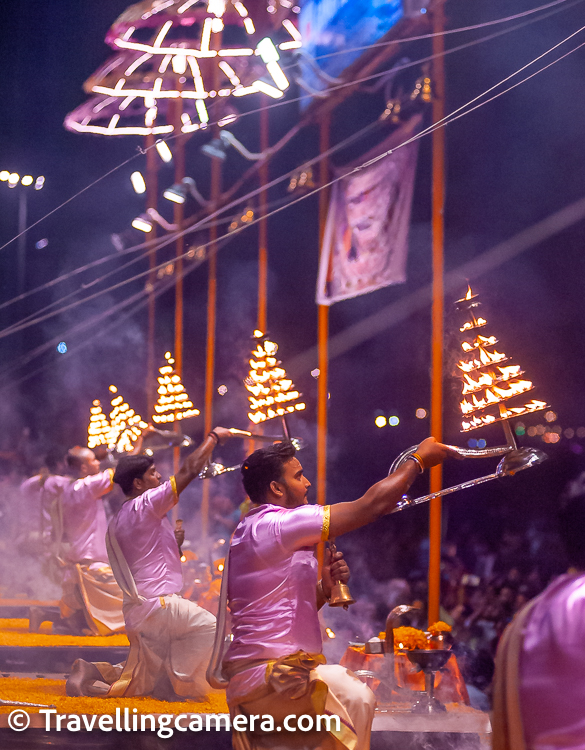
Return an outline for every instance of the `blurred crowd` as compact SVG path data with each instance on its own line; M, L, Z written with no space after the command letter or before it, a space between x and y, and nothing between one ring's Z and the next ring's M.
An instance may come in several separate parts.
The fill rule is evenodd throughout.
M516 613L532 598L538 594L557 576L567 571L568 563L552 518L528 521L525 527L505 528L499 536L488 541L465 526L443 543L441 562L441 602L440 619L452 626L452 644L473 705L486 711L490 706L495 653L501 634ZM358 558L351 566L356 578L355 587L358 601L345 616L337 611L325 612L327 623L335 634L335 640L325 646L328 658L340 658L348 642L364 642L384 629L385 618L390 610L401 604L416 606L417 610L404 616L402 624L426 630L428 619L426 606L428 597L427 580L429 545L427 536L419 540L414 556L415 561L407 575L382 581L373 579L371 572Z

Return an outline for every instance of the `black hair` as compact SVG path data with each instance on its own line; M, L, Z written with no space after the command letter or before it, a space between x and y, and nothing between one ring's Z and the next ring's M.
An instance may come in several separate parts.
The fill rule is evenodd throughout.
M270 487L271 482L281 480L283 473L283 468L286 463L296 456L296 449L291 441L284 441L256 451L246 458L241 468L242 478L244 488L251 501L258 504L265 502L267 493Z
M559 529L561 537L570 565L579 569L585 570L585 496L579 496L569 502L559 513Z
M125 495L129 495L134 488L134 479L141 479L149 468L155 463L152 457L144 455L133 455L131 456L122 456L118 462L114 475L113 481L120 486Z
M69 469L74 469L79 471L84 463L88 460L88 453L94 453L88 448L79 446L75 446L69 450L66 455L66 462Z

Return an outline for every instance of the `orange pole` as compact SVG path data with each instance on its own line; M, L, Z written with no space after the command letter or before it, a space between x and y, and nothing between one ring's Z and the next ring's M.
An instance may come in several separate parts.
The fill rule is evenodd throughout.
M175 369L179 376L183 378L183 322L184 318L183 309L183 268L184 238L181 234L176 240L175 263L175 331L174 349ZM184 139L180 134L175 143L174 158L175 168L174 181L178 185L185 176L185 144ZM184 211L183 204L174 203L174 222L179 228L183 225ZM175 114L175 133L181 133L181 124L182 104L180 100L176 105ZM180 461L180 447L174 447L173 452L173 461L174 473L178 473ZM178 508L175 504L172 511L173 524L178 519ZM174 422L175 431L180 432L180 422Z
M257 326L264 334L267 330L267 286L268 264L267 233L267 222L266 218L267 208L267 191L265 187L268 181L268 162L264 160L259 169L261 190L259 197L259 248L258 301L258 313ZM260 150L265 153L269 147L269 111L266 107L260 111Z
M328 397L328 342L329 320L329 307L325 305L318 305L318 365L319 369L317 411L317 501L319 505L326 505L327 453L327 419ZM319 245L322 252L328 206L328 190L322 190L319 195ZM328 112L320 122L320 154L325 153L329 149L330 137L330 115ZM329 173L329 167L328 158L320 161L320 185L324 185L328 181ZM321 542L318 546L317 555L320 568L323 561L324 546Z
M433 131L432 140L432 308L431 377L431 434L440 442L443 438L443 331L444 309L444 219L445 187L445 131L443 127ZM430 503L429 533L430 537L428 588L428 615L430 624L439 620L441 575L440 570L442 531L442 498L434 498ZM442 33L445 25L444 0L435 0L433 11L433 31L441 35L433 37L433 55L440 55L433 60L433 122L437 122L444 117L445 101L444 39ZM436 466L430 470L430 492L436 492L442 488L442 466Z
M183 306L183 270L184 236L180 235L176 240L176 249L175 272L176 281L175 290L175 346L174 355L176 372L182 377L183 363L183 323L184 319ZM174 156L175 162L175 183L180 183L185 176L185 146L182 136L176 140L176 147ZM174 223L181 227L184 219L184 204L174 203Z
M154 223L151 235L152 244L148 254L149 261L148 292L147 355L147 373L146 384L147 408L150 412L156 399L155 374L155 302L154 287L156 279L154 269L156 265L156 226ZM150 134L145 138L146 152L146 208L157 208L157 159L154 146L155 140L154 135Z
M210 227L210 242L208 260L208 287L207 320L206 367L204 413L204 436L212 430L214 382L215 350L217 288L216 263L216 242L218 234L217 224L215 220ZM221 190L221 160L213 157L211 171L211 211L216 206ZM209 523L210 480L203 480L201 515L201 526L203 539L207 536Z

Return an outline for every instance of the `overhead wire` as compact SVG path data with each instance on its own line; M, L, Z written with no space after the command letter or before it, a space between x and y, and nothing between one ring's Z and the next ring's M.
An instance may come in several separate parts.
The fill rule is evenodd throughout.
M148 243L143 243L128 250L133 251L147 247L146 253L110 271L98 278L85 283L79 288L72 291L66 295L48 304L44 307L28 315L0 331L0 339L42 321L37 319L41 314L50 310L67 300L100 283L111 276L122 271L141 260L152 251L156 251L157 247L152 247L152 241ZM165 261L148 272L156 271L167 265L169 261ZM268 209L281 203L282 199L268 203ZM43 320L65 311L60 309L42 319ZM215 223L222 224L231 221L229 217ZM107 257L107 259L114 259L122 253L118 253ZM91 263L86 265L83 270L87 270L95 264ZM91 299L87 298L79 301L79 305ZM79 268L70 275L81 272ZM59 279L64 282L67 274ZM110 291L108 287L104 292Z
M481 38L458 46L444 52L428 56L402 65L396 66L392 69L393 73L430 61L438 57L465 49L475 45L498 37L513 31L524 27L536 21L542 20L547 17L579 3L585 0L576 0L568 6L557 8L546 14L533 18L526 22ZM237 205L243 200L258 194L264 189L269 189L288 177L296 170L292 170L281 178L276 179L263 188L258 188L242 198L238 198L231 203L212 214L204 218L199 226L202 226L216 216ZM387 75L388 71L383 71L363 78L328 88L328 93L343 88L360 84L382 76ZM180 233L167 234L156 247L157 250L172 242L182 234ZM320 155L309 162L305 162L307 166L317 163L325 156ZM270 106L296 101L300 101L302 97L295 99L290 99ZM243 114L248 114L259 111L264 108L260 108ZM165 140L171 140L177 136L171 136ZM137 245L137 248L130 248L129 251L142 247ZM191 230L186 229L183 234ZM330 149L327 155L333 152ZM11 303L4 303L4 306ZM144 251L146 256L148 251ZM542 7L551 7L549 5ZM141 246L145 247L146 243ZM0 246L0 250L4 249Z
M438 35L457 33L505 22L515 18L533 14L548 8L554 8L550 13L531 18L526 22L448 50L425 57L394 69L395 72L450 54L519 29L581 3L585 0L555 0L555 1L519 14L471 26L439 32ZM122 162L81 189L36 221L14 236L0 247L0 252L10 245L20 237L84 193L123 167L156 146L152 145L144 148L139 147L138 152ZM301 101L307 97L300 96L253 109L240 114L240 118L246 117L253 114ZM387 74L387 70L364 78L351 81L327 88L328 93L369 81ZM374 47L408 42L437 35L431 34L379 43L358 48L363 50ZM161 140L170 142L179 137L183 134L172 134ZM217 124L216 120L207 125Z
M444 121L450 120L459 112L465 109L469 106L500 86L521 72L537 62L548 54L549 54L560 46L568 41L583 30L584 27L582 27L540 55L504 79L488 89L484 92L450 114L439 123L436 123L415 136L412 139L400 145L402 146L419 138L431 131ZM149 270L128 279L99 292L89 297L65 307L61 310L53 313L49 316L43 317L33 322L41 322L49 317L50 317L58 312L64 312L83 303L83 302L90 301L96 297L113 290L144 276L151 272L150 268ZM205 218L204 222L208 222L217 216L219 212ZM194 227L189 227L181 233L184 234L193 231ZM10 328L10 332L16 332L17 330L21 330L21 327ZM363 168L373 161L356 168L356 170ZM157 268L166 266L168 262L160 264ZM342 142L341 144L337 144L337 148L346 144ZM376 161L385 155L382 155L373 160ZM238 199L237 203L241 205L242 199ZM310 194L318 192L318 189L311 192ZM538 72L528 77L530 78L537 74ZM283 177L276 179L281 181ZM273 214L278 212L278 210L271 213ZM173 240L166 240L167 243ZM515 88L517 84L510 88ZM302 196L303 199L308 196ZM226 209L220 209L220 212ZM251 222L250 225L257 222ZM21 326L25 328L29 326ZM4 331L0 336L1 337L3 335ZM187 254L185 252L184 258ZM505 91L500 93L506 93ZM291 202L295 203L296 201Z
M271 188L289 178L297 172L347 147L357 139L380 125L377 121L366 126L313 159L273 180L263 187L258 188L222 207L211 214L179 231L170 233L151 246L147 252L160 250L172 243L181 236L206 229L208 225L220 223L215 220L227 211L231 211L257 195L263 190ZM27 317L26 321L20 321L0 331L0 339L36 324L79 305L90 301L103 294L107 293L167 266L169 261L164 261L158 265L83 299L62 308L38 319L34 319L39 313ZM95 285L113 273L115 271L107 273L86 286ZM121 267L125 268L144 257L140 256ZM249 226L256 222L249 222Z
M546 70L575 52L585 46L585 42L574 48L513 85L484 101L479 100L552 52L584 30L585 25L564 39L481 94L455 110L444 118L408 139L391 150L357 166L348 173L337 177L283 206L272 211L263 218L275 215L288 208L325 189L374 163L389 154L431 133L438 128L444 127L454 121L500 97ZM257 219L235 230L230 236L232 237L261 220ZM215 243L210 242L201 247L205 248ZM187 273L195 269L191 268L184 273ZM476 102L474 107L467 109ZM187 253L180 257L186 258Z

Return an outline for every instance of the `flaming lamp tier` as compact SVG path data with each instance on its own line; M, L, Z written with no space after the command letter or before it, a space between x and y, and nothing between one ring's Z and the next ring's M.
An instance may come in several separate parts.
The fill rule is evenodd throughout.
M140 435L142 430L148 426L142 419L141 416L134 411L118 392L116 387L112 385L108 388L113 395L111 402L112 410L110 413L110 431L108 435L108 446L111 450L115 448L118 453L131 452L133 448L133 444Z
M257 344L249 361L250 369L248 377L244 381L245 386L249 393L250 410L248 416L251 422L258 424L276 417L284 417L288 414L306 409L306 405L300 401L301 395L295 388L292 380L288 379L285 369L281 367L281 362L275 358L278 348L277 344L267 339L266 335L260 331L255 331L254 334Z
M102 409L100 400L95 399L90 410L90 420L88 428L88 447L92 449L98 446L108 444L108 435L111 429L109 421Z
M548 408L548 403L534 399L529 400L524 396L534 389L533 382L524 378L524 372L519 365L512 363L506 354L497 350L498 339L483 330L487 324L486 320L477 314L477 308L481 305L469 287L464 298L456 302L456 309L464 314L465 320L459 329L463 337L461 344L464 357L457 363L458 373L462 383L462 399L460 406L462 416L462 433L497 422L525 415Z
M173 367L174 363L171 353L167 352L165 356L166 364L159 368L158 387L158 399L154 407L153 422L158 424L169 423L198 416L201 411L195 408L186 391L180 377Z

